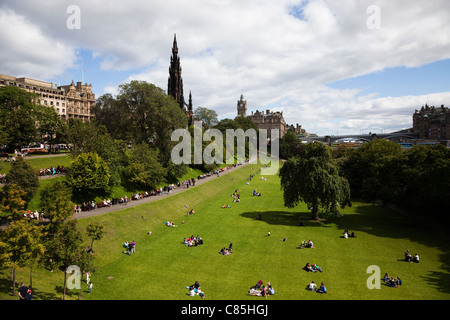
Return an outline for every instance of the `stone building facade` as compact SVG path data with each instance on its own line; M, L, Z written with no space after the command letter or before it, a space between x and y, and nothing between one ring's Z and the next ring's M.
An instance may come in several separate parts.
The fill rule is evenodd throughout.
M288 126L287 126L283 116L283 112L274 112L270 110L262 111L251 112L251 115L247 115L247 102L241 93L240 100L237 101L237 117L246 117L252 120L252 121L258 129L266 129L268 139L271 139L271 129L275 129L279 130L279 137L281 138L287 132Z
M308 134L305 129L301 128L303 127L297 123L295 127L292 123L292 125L287 125L287 131L291 131L295 133L298 137L303 137L308 136Z
M24 77L17 78L9 75L0 74L0 86L13 85L29 92L37 94L38 98L37 103L49 107L53 107L58 114L62 119L79 118L85 121L91 119L91 109L95 104L95 94L93 93L91 84L83 84L79 82L75 85L73 81L70 85L59 86L55 83L32 79Z
M441 105L441 107L437 107L425 105L419 110L415 110L413 117L413 132L418 133L419 135L419 139L430 140L435 140L439 141L450 140L450 109L443 106L445 105Z

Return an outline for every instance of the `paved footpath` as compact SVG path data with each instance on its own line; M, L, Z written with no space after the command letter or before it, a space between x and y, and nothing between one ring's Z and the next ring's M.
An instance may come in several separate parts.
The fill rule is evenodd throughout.
M219 173L219 177L217 177L217 174L212 174L209 176L202 179L196 179L195 186L191 186L188 188L182 187L178 187L174 188L171 192L165 192L161 195L151 196L138 200L131 200L126 204L116 204L109 207L103 207L97 208L93 210L87 211L83 211L80 213L73 215L73 218L77 219L89 217L99 215L140 205L154 201L160 199L194 188L199 185L215 179L219 178L228 173L238 169L244 166L249 164L249 161L235 167L231 167Z

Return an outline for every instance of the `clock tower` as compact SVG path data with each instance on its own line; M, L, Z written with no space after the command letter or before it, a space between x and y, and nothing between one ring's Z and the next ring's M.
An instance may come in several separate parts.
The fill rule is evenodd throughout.
M247 102L244 98L243 94L241 94L240 98L241 99L237 101L237 113L238 117L241 116L246 117L247 109Z

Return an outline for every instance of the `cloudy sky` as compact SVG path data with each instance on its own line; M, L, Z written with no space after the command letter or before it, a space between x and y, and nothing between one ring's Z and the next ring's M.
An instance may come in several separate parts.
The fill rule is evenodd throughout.
M61 85L79 81L91 83L97 97L105 93L117 94L119 84L135 80L145 80L167 90L168 71L173 38L176 33L183 72L185 98L192 91L194 108L201 106L215 110L221 119L236 117L236 102L242 93L247 101L248 112L269 109L283 112L287 124L301 124L308 132L323 135L358 134L372 132L385 133L411 127L413 111L423 105L450 106L450 1L446 0L170 0L104 0L37 1L29 0L2 0L0 4L0 73L55 82Z

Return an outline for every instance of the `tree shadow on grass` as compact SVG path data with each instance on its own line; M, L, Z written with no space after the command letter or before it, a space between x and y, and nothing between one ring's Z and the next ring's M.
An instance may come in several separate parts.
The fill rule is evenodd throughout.
M354 231L357 236L358 232L362 232L389 239L405 239L430 247L438 248L442 252L439 259L442 264L442 268L448 272L436 271L429 271L421 277L434 286L441 292L446 293L450 293L450 249L446 240L439 236L433 228L417 223L412 222L409 217L402 215L387 208L377 205L360 205L353 211L357 214L351 214L345 215L340 218L334 217L327 219L326 223L334 224L343 231L346 229ZM403 257L403 252L399 252L399 257L395 260L399 263L406 263Z
M53 292L53 293L41 291L37 289L33 286L32 290L33 294L33 300L59 300L63 294L59 295L58 294ZM16 286L15 290L17 296L13 297L12 292L12 282L11 280L6 278L2 278L1 280L0 278L0 292L7 293L8 293L10 297L17 298L18 301L19 299L18 295L17 297L19 286L20 288L20 283L16 281Z
M450 275L447 273L436 271L431 271L426 275L421 276L424 280L433 285L439 291L448 294L450 293Z
M8 278L3 278L1 279L0 280L0 292L7 293L12 297L12 281ZM16 295L19 287L19 286L20 285L16 284ZM18 300L18 297L17 298Z
M249 211L241 213L242 218L243 217L261 221L273 225L300 226L301 221L304 226L323 226L320 221L315 221L311 219L311 212L303 212L281 211Z
M439 237L433 229L418 225L411 222L408 217L399 214L387 208L377 205L363 204L354 206L352 214L345 214L341 217L337 217L329 216L318 222L311 219L311 213L308 211L297 212L287 211L252 211L244 212L240 215L246 218L257 220L260 214L261 222L273 225L277 225L298 226L301 220L305 227L330 227L335 224L338 229L345 230L354 231L356 236L361 232L388 239L405 239L431 247L438 248L442 253L439 260L442 264L441 268L447 271L428 271L428 273L421 276L439 291L445 293L450 293L450 249L447 242ZM392 257L400 263L406 263L402 260L403 252L399 252L399 257ZM340 232L336 237L342 236Z

